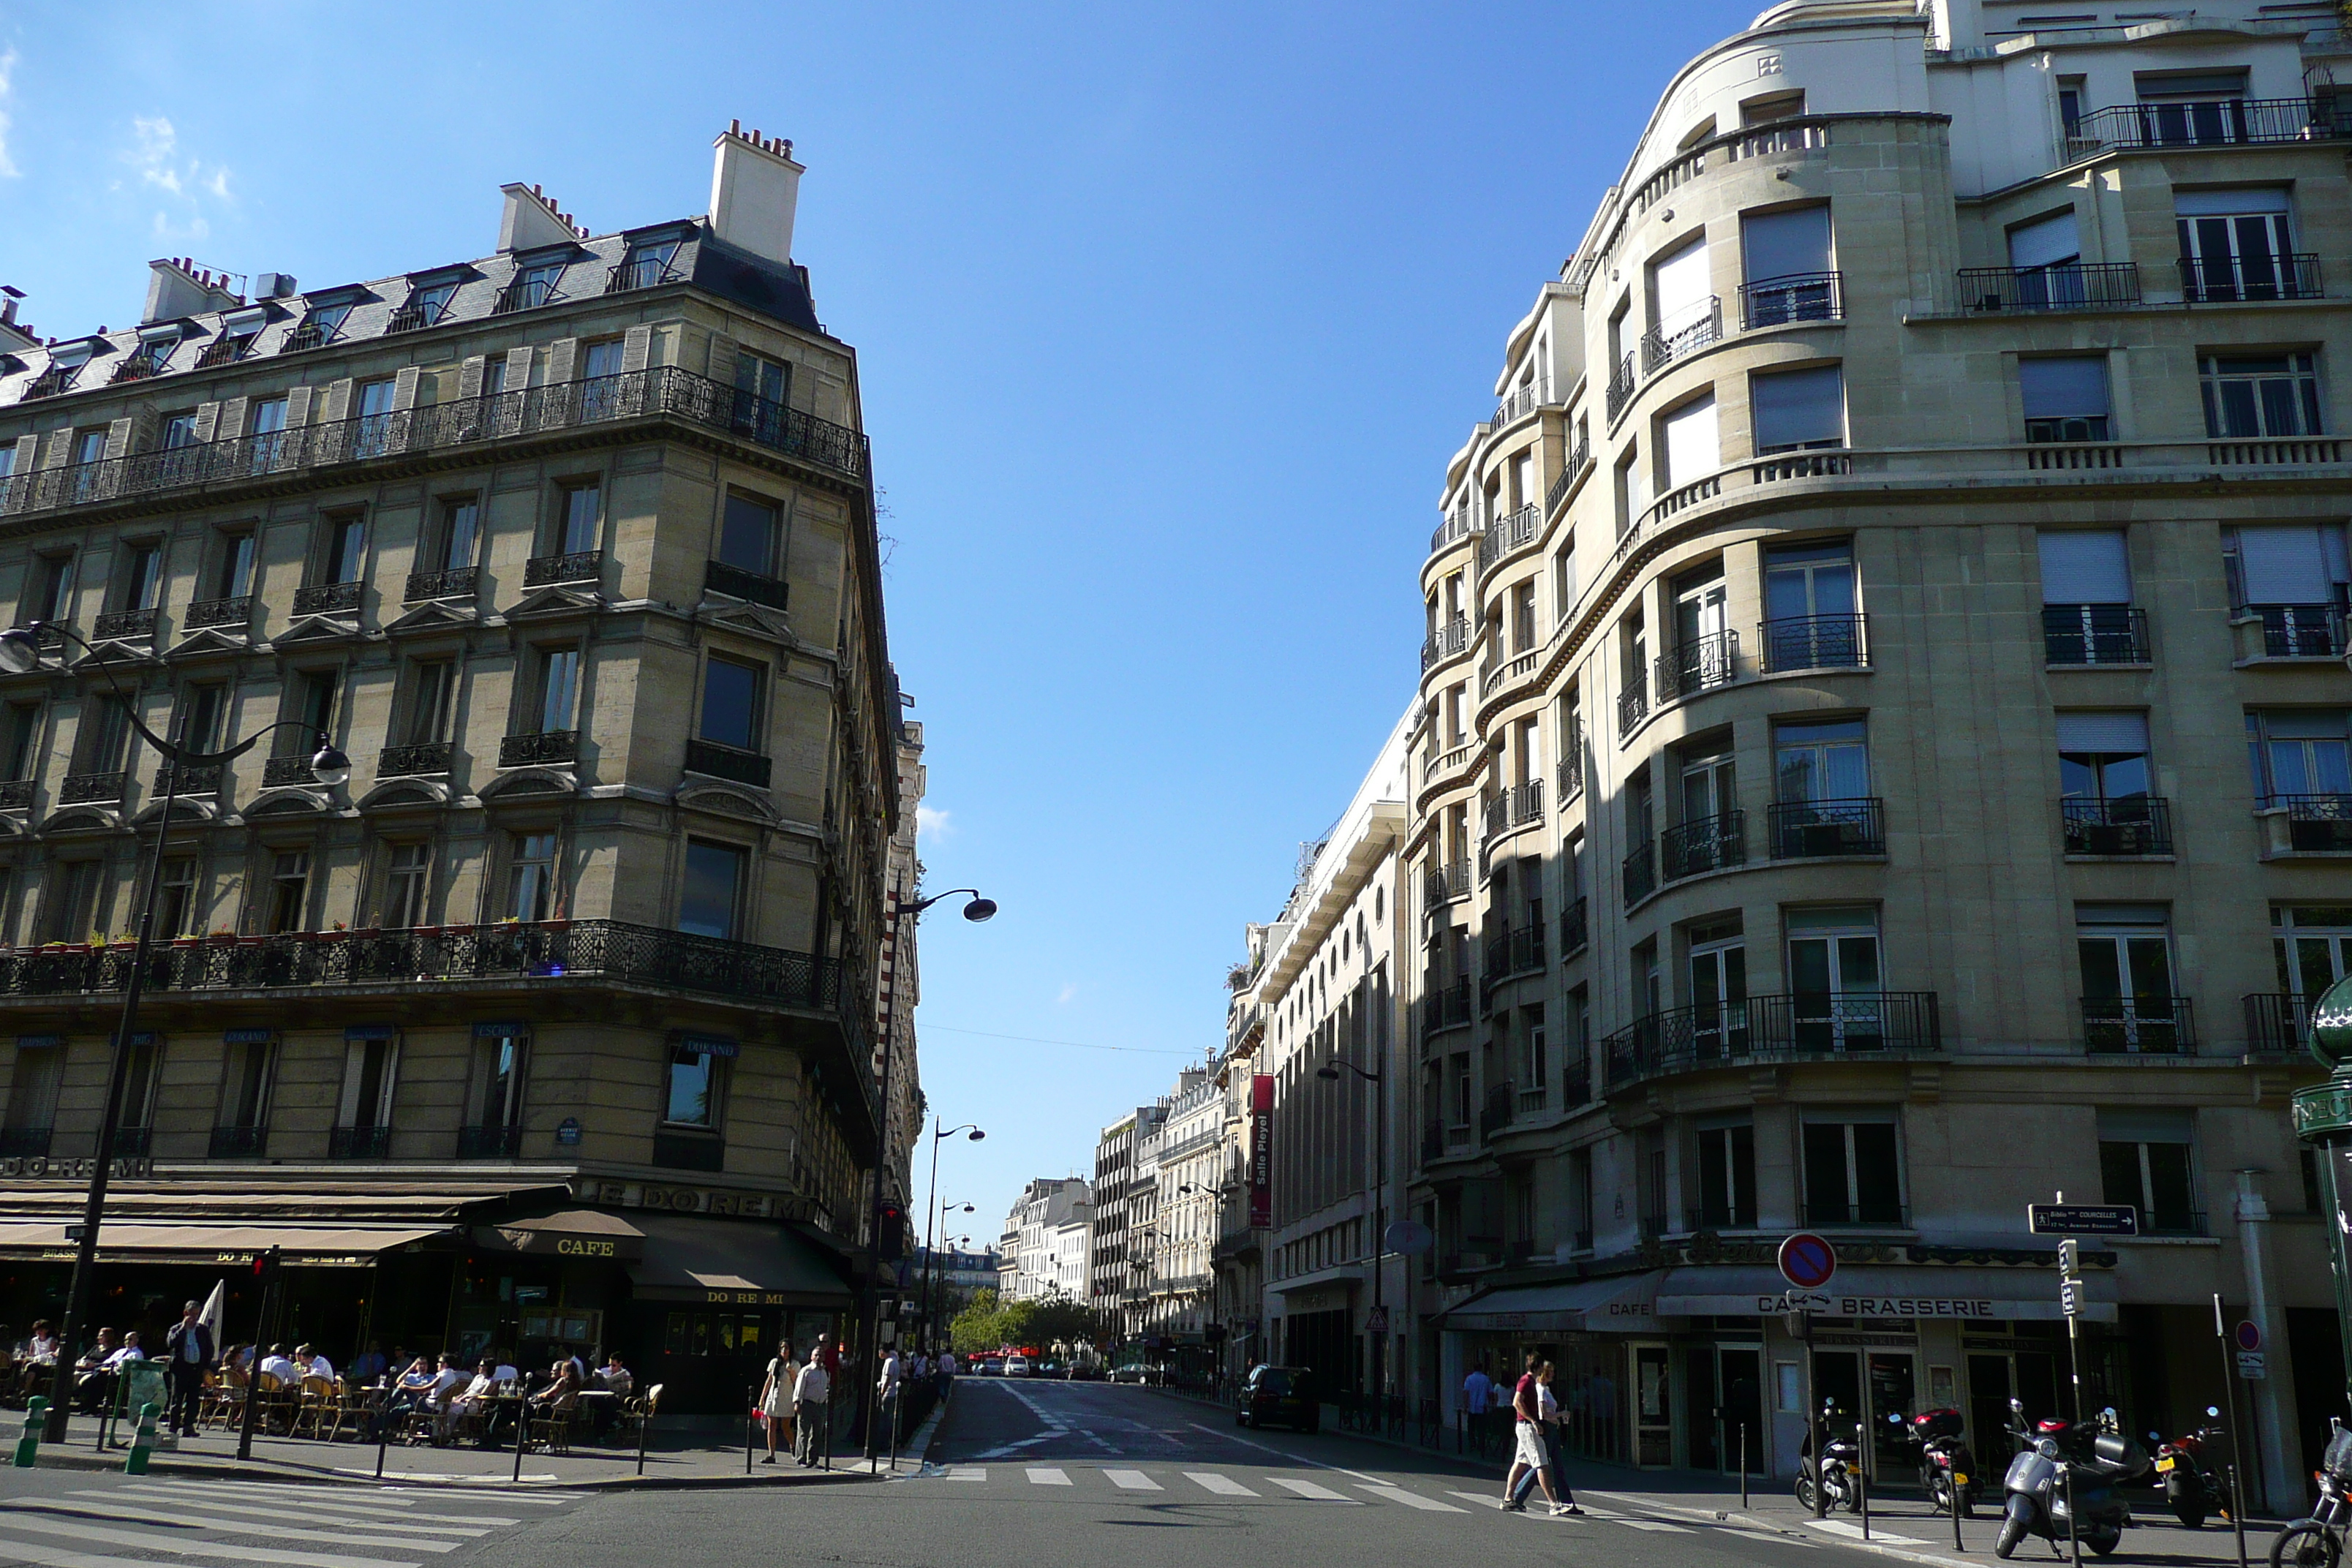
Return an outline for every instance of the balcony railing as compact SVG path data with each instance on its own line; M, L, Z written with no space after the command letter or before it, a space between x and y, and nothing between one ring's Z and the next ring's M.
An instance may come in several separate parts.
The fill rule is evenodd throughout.
M1422 668L1424 671L1439 662L1460 655L1467 649L1469 643L1469 626L1466 616L1458 616L1441 626L1425 640L1422 653Z
M157 626L157 611L152 607L99 615L94 620L92 640L152 640Z
M191 630L212 626L244 626L250 622L253 599L250 595L192 602L182 618L184 626Z
M1539 972L1545 964L1544 928L1533 923L1492 932L1486 940L1484 978L1490 984L1518 974Z
M1890 1193L1872 1193L1865 1189L1863 1197L1852 1203L1835 1199L1808 1199L1803 1205L1805 1224L1821 1227L1858 1226L1909 1227L1908 1208Z
M1491 838L1504 833L1541 822L1544 816L1544 782L1538 778L1503 790L1487 803L1484 819L1485 837Z
M1780 276L1742 284L1739 292L1742 330L1754 330L1801 323L1835 321L1843 320L1843 273L1838 271Z
M2250 994L2243 997L2249 1049L2253 1053L2274 1056L2297 1056L2309 1051L2311 1017L2315 998L2289 994Z
M1422 1036L1423 1039L1442 1030L1466 1026L1472 1021L1472 1003L1470 983L1465 977L1427 992L1420 998Z
M2263 808L2284 810L2287 815L2288 847L2296 851L2352 851L2352 794L2306 794L2264 797Z
M0 809L17 810L29 809L33 802L36 781L31 780L0 781Z
M59 793L59 804L117 803L122 800L128 783L128 773L120 770L101 772L74 773L66 776Z
M1649 711L1649 700L1642 671L1637 668L1632 671L1632 682L1621 690L1618 699L1618 714L1621 738L1629 735L1642 723Z
M2147 148L2316 141L2343 135L2343 128L2323 106L2307 98L2263 100L2222 97L2215 100L2116 105L2084 114L2066 128L2069 143L2095 147Z
M1589 943L1588 900L1580 896L1561 910L1559 917L1559 947L1563 961L1583 950Z
M772 773L772 758L757 752L706 740L689 739L687 743L685 764L686 770L760 788L768 787Z
M1869 665L1865 618L1858 615L1779 617L1762 622L1760 635L1766 672L1776 673L1810 668L1859 668Z
M519 1156L522 1143L522 1128L509 1125L471 1125L459 1128L456 1155L460 1159L510 1159Z
M2315 253L2269 254L2258 252L2179 258L2183 297L2189 302L2260 301L2320 298L2322 290L2319 258Z
M1477 559L1479 570L1484 573L1504 556L1531 542L1541 531L1543 510L1531 503L1490 520L1479 544Z
M1878 856L1886 853L1881 797L1850 797L1775 803L1769 807L1769 828L1774 859L1816 858L1849 856Z
M1556 772L1559 803L1564 806L1582 795L1585 782L1584 751L1583 737L1580 728L1570 734L1566 751L1558 763Z
M1835 994L1814 993L1770 995L1670 1009L1648 1016L1604 1040L1607 1082L1612 1089L1656 1077L1748 1061L1938 1053L1941 1049L1938 1000L1933 991Z
M1722 334L1720 299L1711 296L1705 300L1651 328L1641 340L1642 374L1649 375L1719 341Z
M552 301L561 277L533 276L523 273L512 277L499 290L494 301L491 313L497 315L540 307Z
M1659 839L1666 880L1670 880L1745 864L1744 812L1737 808L1716 815L1685 820L1667 827Z
M154 776L154 791L159 795L168 791L182 796L215 795L218 793L223 774L223 763L181 763L175 768L168 763L159 766Z
M265 788L316 786L318 783L309 752L270 757L265 761L263 770L263 784Z
M1489 1086L1478 1120L1479 1134L1482 1140L1490 1139L1498 1131L1511 1124L1516 1117L1512 1085L1508 1081Z
M756 574L716 560L707 563L705 590L781 611L787 609L788 585L783 581Z
M2147 663L2150 661L2147 611L2122 605L2044 605L2042 617L2046 663L2053 668Z
M1445 518L1433 533L1430 549L1433 555L1476 531L1472 508L1465 503Z
M508 735L501 739L499 765L502 768L572 763L577 759L580 731L572 730Z
M115 1151L118 1156L145 1156L152 1153L152 1129L149 1126L118 1126L115 1137Z
M208 1153L211 1158L259 1158L267 1152L268 1128L259 1125L226 1125L215 1127L211 1132Z
M329 1158L340 1160L382 1160L387 1157L392 1130L388 1125L364 1128L337 1126L330 1131Z
M1541 404L1539 390L1531 384L1517 388L1500 401L1489 421L1491 426L1497 427L1531 413Z
M1702 636L1660 655L1656 661L1656 681L1661 699L1685 698L1706 689L1728 684L1738 679L1738 638L1734 630Z
M531 587L595 582L601 575L604 557L600 551L591 550L532 557L526 562L524 578L525 587Z
M1592 464L1591 437L1587 434L1580 437L1559 474L1552 481L1548 489L1545 505L1546 513L1556 510L1580 476Z
M293 599L293 611L299 615L319 615L355 613L361 605L362 584L356 581L307 585L297 588Z
M1630 908L1650 895L1656 887L1654 844L1649 840L1643 840L1624 858L1622 865L1622 895L1625 907Z
M0 1128L0 1158L42 1158L47 1156L53 1137L53 1128L47 1125Z
M445 599L469 598L476 595L479 569L469 566L436 572L411 572L406 581L404 603L415 603Z
M721 431L862 482L868 473L866 441L861 433L675 367L656 367L585 382L559 383L331 423L160 449L68 467L32 469L0 479L0 511L12 515L237 482L346 463L370 456L415 454L621 419L666 419Z
M1961 310L1977 313L2084 310L2139 304L2140 288L2136 262L2022 268L1964 268L1958 272L1958 299Z
M2195 1053L2196 1040L2189 997L2149 994L2123 997L2084 997L2082 1003L2086 1051L2095 1054L2137 1054L2184 1055Z
M2116 798L2068 798L2061 802L2065 854L2098 856L2168 855L2174 851L2168 801L2165 797L2129 796Z
M1612 374L1606 390L1606 413L1609 419L1614 421L1633 395L1636 384L1635 355L1630 352L1625 353Z
M2237 619L2259 618L2262 623L2265 658L2339 658L2347 652L2346 615L2340 607L2324 604L2301 605L2261 605L2242 606L2233 612Z
M223 333L205 345L196 358L194 369L203 370L237 362L248 357L257 339L258 333L232 334Z
M1756 1216L1752 1202L1736 1202L1726 1198L1685 1207L1685 1230L1692 1234L1706 1231L1741 1230L1756 1228Z
M383 335L392 335L425 329L437 324L448 314L449 303L447 299L412 299L398 308L388 318Z
M449 772L451 742L444 741L407 744L384 748L380 752L376 771L377 778L446 774Z
M648 256L616 264L609 269L604 291L609 294L653 287L678 279L679 276L669 262L657 256Z
M1470 888L1471 866L1465 861L1444 867L1432 867L1424 879L1424 904L1430 908L1435 908L1466 896Z

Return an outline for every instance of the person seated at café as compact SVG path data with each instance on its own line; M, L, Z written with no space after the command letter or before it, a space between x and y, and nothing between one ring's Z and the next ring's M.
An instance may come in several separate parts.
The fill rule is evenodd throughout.
M435 1384L434 1372L424 1356L415 1357L390 1385L376 1413L368 1424L367 1436L371 1438L383 1438L388 1426L395 1428L411 1415L425 1408Z
M577 1407L583 1384L572 1359L554 1362L551 1368L551 1382L527 1398L530 1412L535 1418L570 1413Z
M54 1363L58 1351L58 1342L47 1319L34 1321L29 1336L20 1349L20 1359L26 1362Z
M331 1361L322 1353L316 1353L312 1346L305 1343L297 1346L292 1359L301 1370L301 1374L306 1377L317 1377L331 1383L336 1379L336 1372Z
M586 1386L612 1396L585 1402L591 1415L593 1440L602 1442L621 1415L624 1405L634 1390L634 1377L616 1355L608 1355L606 1362L591 1374Z
M260 1372L290 1385L299 1383L302 1373L301 1368L289 1357L286 1345L281 1343L273 1345L260 1362Z
M461 1391L447 1399L439 1425L439 1439L446 1443L453 1436L457 1424L468 1415L483 1415L481 1447L496 1447L499 1412L495 1402L499 1386L494 1362L487 1356L478 1363L477 1373Z
M111 1394L113 1376L107 1364L121 1347L111 1327L101 1327L94 1342L74 1363L75 1402L78 1408L88 1412L99 1408L103 1397Z
M348 1370L348 1375L356 1384L367 1384L381 1379L390 1371L392 1363L383 1352L379 1341L371 1341L365 1351L354 1358Z

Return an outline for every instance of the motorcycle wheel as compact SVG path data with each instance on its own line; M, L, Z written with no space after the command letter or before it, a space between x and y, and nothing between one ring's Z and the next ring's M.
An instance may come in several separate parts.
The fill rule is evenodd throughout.
M1949 1511L1953 1505L1952 1489L1948 1481L1940 1474L1931 1479L1930 1493L1931 1513L1940 1514Z
M2202 1504L2183 1497L2172 1504L2172 1511L2183 1529L2195 1530L2201 1529L2206 1520L2206 1511Z
M2334 1531L2326 1526L2307 1520L2294 1526L2275 1537L2270 1554L2271 1568L2336 1568L2340 1559L2340 1544Z
M2009 1559L2027 1531L2025 1522L2013 1517L2004 1518L1994 1545L1995 1556L2003 1559Z
M2112 1554L2121 1543L2121 1530L2110 1526L2095 1531L2084 1533L2080 1537L2082 1544L2096 1555L2104 1557Z
M1816 1502L1813 1481L1809 1476L1800 1475L1795 1480L1795 1496L1801 1508L1809 1511L1815 1508Z

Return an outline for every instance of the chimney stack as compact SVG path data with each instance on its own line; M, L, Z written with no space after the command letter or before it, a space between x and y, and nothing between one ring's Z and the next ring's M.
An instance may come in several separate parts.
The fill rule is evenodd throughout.
M715 140L714 174L709 213L712 232L722 241L780 264L790 264L799 178L805 169L792 159L792 142L782 139L765 139L756 129L746 136L738 119Z
M37 340L28 327L18 324L17 314L20 301L25 298L23 291L12 286L0 285L0 347L13 342L26 347L37 346Z
M197 270L191 258L159 258L151 262L151 279L141 320L142 326L205 312L235 309L239 302L211 273Z
M498 247L500 252L526 251L575 240L585 236L585 229L576 228L570 215L562 213L552 200L544 196L537 185L526 186L518 183L500 187L506 198Z

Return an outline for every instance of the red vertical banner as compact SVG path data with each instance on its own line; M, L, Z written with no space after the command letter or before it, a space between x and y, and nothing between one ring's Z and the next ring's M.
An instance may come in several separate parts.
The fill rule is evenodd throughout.
M1271 1075L1254 1075L1251 1086L1252 1104L1249 1173L1250 1225L1255 1228L1265 1228L1271 1226L1272 1167L1272 1119L1276 1082Z

